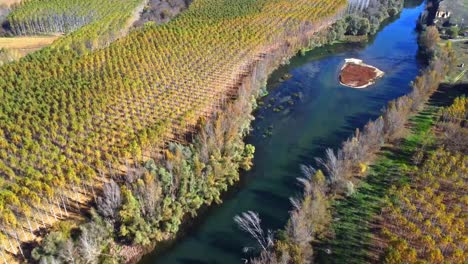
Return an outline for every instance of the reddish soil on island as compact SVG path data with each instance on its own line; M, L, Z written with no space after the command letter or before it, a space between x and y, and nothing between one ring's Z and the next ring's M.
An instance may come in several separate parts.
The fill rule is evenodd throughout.
M340 76L340 80L343 84L354 87L358 87L363 86L371 82L377 78L377 74L374 68L364 66L350 63L345 66L342 70Z

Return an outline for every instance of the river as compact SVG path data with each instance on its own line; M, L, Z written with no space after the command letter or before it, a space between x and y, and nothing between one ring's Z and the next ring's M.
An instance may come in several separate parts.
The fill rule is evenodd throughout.
M322 155L325 148L338 146L358 127L362 127L368 120L377 118L387 102L410 91L410 82L418 75L421 65L417 57L417 35L414 30L416 19L423 9L422 5L405 7L400 16L389 21L367 44L338 44L313 50L304 56L297 56L291 60L289 65L283 66L273 73L268 82L269 95L260 100L262 104L256 112L251 135L245 140L255 146L256 150L253 169L241 175L241 182L230 190L224 197L223 204L210 207L199 215L196 221L184 229L178 240L144 257L141 263L183 264L214 263L226 264L243 263L242 259L250 257L249 253L243 253L243 247L254 247L255 243L249 236L238 229L233 220L233 216L249 210L258 212L262 219L263 227L273 230L283 228L288 218L288 211L291 207L289 198L301 190L295 178L301 176L299 164L314 164L314 157ZM352 89L340 85L337 77L345 58L357 58L384 71L386 75L375 84L365 89ZM278 80L287 73L292 74L291 78L285 81Z

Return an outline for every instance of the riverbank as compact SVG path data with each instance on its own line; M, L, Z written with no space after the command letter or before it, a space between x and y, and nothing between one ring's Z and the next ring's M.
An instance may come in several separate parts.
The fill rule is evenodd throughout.
M401 263L412 260L424 259L424 250L419 250L413 254L407 248L418 248L421 244L414 238L423 232L413 226L414 220L403 224L395 218L389 219L391 214L396 215L388 209L390 204L417 200L415 199L405 200L410 194L407 189L402 193L395 190L401 190L403 186L414 185L417 181L416 173L423 164L425 159L433 153L437 153L437 146L445 145L446 150L455 149L445 144L439 125L440 112L443 108L451 105L457 96L466 96L466 92L461 88L441 86L431 97L426 105L409 119L406 127L407 133L402 139L390 144L386 144L378 154L375 162L370 167L369 174L350 197L334 201L332 206L333 210L333 219L327 237L314 243L314 247L318 250L317 263ZM391 232L395 232L395 227L409 234L410 239L397 241ZM443 251L447 261L451 255L449 251ZM460 180L459 185L462 189L466 181ZM448 212L454 207L446 206ZM425 187L430 186L424 179ZM405 198L395 196L403 194ZM439 194L434 190L434 197ZM457 196L464 193L458 191ZM449 263L464 263L454 261ZM421 195L425 192L420 189ZM438 179L437 174L432 174ZM414 229L408 232L408 228ZM418 228L423 225L419 223ZM447 232L443 234L451 234Z
M420 94L420 89L428 80L429 74L442 73L431 89L426 89L426 95L432 95L432 97L424 100L430 102L419 113L412 116L405 128L410 130L409 136L402 133L392 141L385 145L379 153L376 163L372 166L369 174L353 195L345 199L340 199L333 202L333 221L328 237L315 245L319 250L317 261L324 263L338 263L345 260L350 263L374 262L401 263L407 260L415 261L421 259L431 259L417 246L407 244L418 231L409 231L411 239L406 241L396 238L387 228L396 226L385 224L390 223L395 219L387 219L388 205L395 202L395 189L408 183L410 176L414 176L410 169L423 158L421 149L428 149L433 142L434 133L431 129L438 118L438 112L441 106L447 106L453 99L453 93L464 94L462 85L450 87L441 83L455 65L455 57L450 45L437 45L440 41L436 27L428 27L421 33L420 42L424 54L428 54L429 65L424 74L415 80L413 93ZM442 255L449 259L448 251L442 250L435 253L431 251L432 256L443 259ZM398 227L402 230L408 230L406 225ZM436 45L427 45L427 43L436 43ZM386 195L392 195L390 201ZM382 211L385 206L387 211ZM410 225L411 229L415 225Z
M177 229L179 217L179 212L182 208L183 213L188 208L192 214L194 209L198 206L199 200L196 199L200 196L203 198L205 193L201 191L199 192L196 188L201 188L197 185L192 185L193 180L194 182L203 177L191 177L189 178L174 178L177 179L182 179L183 184L181 186L184 188L180 188L184 191L188 189L190 192L184 193L179 197L173 198L175 195L179 195L178 192L179 185L178 184L175 190L176 194L169 195L166 197L171 197L175 200L177 198L177 202L172 205L162 209L169 213L163 215L167 217L166 215L175 215L174 219L163 219L162 224L158 224L157 228L166 231L175 232ZM164 157L166 160L170 160L173 165L175 163L173 157L171 155L175 154L176 159L175 161L180 162L179 155L183 154L182 157L187 158L183 155L188 152L191 153L186 160L192 161L194 160L190 160L191 154L200 154L197 152L189 152L192 150L186 147L175 146L175 147L169 149L166 156ZM141 201L146 201L146 199L141 199L141 195L140 197L136 196L146 192L139 191L138 186L134 185L130 182L126 187L131 188L135 188L133 190L136 198L132 196L126 192L125 202L125 206L133 205L132 204L133 199L138 199ZM221 184L227 184L225 183L233 184L229 181L235 181L236 174L231 174L232 171L228 171L230 175L220 175L223 176L230 177L224 182ZM125 237L130 240L134 234L130 233L130 236L128 233L124 233L129 236ZM215 192L218 187L222 190L227 187L220 186L216 186ZM134 226L128 226L131 227L130 232L135 232ZM192 192L197 195L196 197L192 196L191 189L196 189ZM167 174L161 175L156 173L155 175L160 176L165 180L164 176ZM166 184L170 185L164 182L160 185L166 188ZM169 194L171 194L171 186L168 186ZM133 215L137 216L137 215L142 212L138 211ZM141 232L136 235L146 234L145 232ZM137 240L141 238L141 236L136 236ZM181 164L181 168L185 169L188 167L184 167ZM185 189L187 185L192 187ZM121 230L128 231L128 229L119 229ZM118 224L116 228L120 227ZM132 221L135 219L129 219ZM141 228L138 225L137 228ZM219 168L218 166L214 168ZM141 220L140 218L136 220ZM124 234L120 236L125 236ZM180 163L176 163L178 165ZM125 214L126 216L129 214ZM131 212L134 213L134 211ZM127 223L124 224L127 225ZM142 238L145 239L145 237ZM149 238L152 239L152 237Z
M382 143L388 144L402 137L405 123L409 116L417 111L429 98L445 75L450 64L450 51L443 47L438 51L438 56L433 58L430 64L416 80L412 92L389 103L386 111L381 118L368 123L362 131L358 131L339 148L336 152L331 149L327 149L325 157L317 160L319 168L323 169L323 173L310 167L304 167L305 176L301 181L305 183L303 194L294 203L294 208L290 214L290 220L276 242L276 246L268 251L263 251L259 259L254 260L254 263L267 263L273 259L287 257L294 259L300 259L304 262L312 261L312 249L309 243L324 235L331 220L328 209L331 203L336 200L346 199L345 197L353 195L355 191L355 186L359 186L360 179L368 172L368 168L374 157L382 147ZM333 264L333 257L328 258ZM329 254L331 250L324 250Z
M296 54L296 49L303 49L303 47L311 47L311 45L315 47L322 46L326 45L328 40L324 37L330 32L329 26L331 24L321 25L324 29L310 32L304 36L301 36L302 40L302 45L293 44L297 41L288 41L282 46L274 48L269 48L270 52L267 54L275 54L275 49L280 51L283 50L290 50L288 56L279 56L277 66L281 63L287 62L290 58ZM277 68L276 66L271 69L267 75L269 75L273 70ZM264 68L264 66L260 66L259 69ZM281 79L284 81L284 75ZM259 84L263 85L264 81ZM252 72L256 72L259 70L255 70ZM292 50L290 46L293 46ZM329 40L332 41L334 40Z
M240 184L233 187L223 199L223 204L211 208L183 234L181 238L170 247L145 258L142 263L182 263L190 261L236 263L255 252L242 253L242 248L251 246L250 240L236 229L231 219L241 211L250 210L258 211L262 217L262 223L272 229L284 225L287 212L290 208L287 197L297 190L295 180L290 178L299 174L297 164L309 162L312 157L319 154L323 145L334 145L351 133L356 124L364 124L369 118L378 116L379 111L387 101L407 92L407 85L417 74L419 68L414 59L417 49L411 27L407 26L407 21L415 21L419 12L406 10L400 21L391 25L397 18L389 22L389 26L368 44L326 46L319 48L303 57L297 56L271 76L268 86L269 95L260 101L253 126L254 130L246 141L256 146L256 152L253 170L242 175ZM385 65L384 70L393 69L375 88L363 92L341 87L336 78L336 71L345 57L350 57L349 53L362 56L375 65ZM384 53L403 45L407 48L394 53L400 60L393 58L385 59ZM292 78L282 78L289 72ZM398 38L393 37L397 33Z
M381 241L376 241L374 237L378 228L376 219L384 205L391 186L399 182L407 181L405 169L412 165L410 159L416 151L415 146L420 145L431 127L436 109L428 106L409 120L407 127L409 134L395 144L387 144L377 153L376 160L370 165L368 174L358 186L352 195L344 199L339 199L332 202L332 220L329 231L324 239L315 242L314 246L317 252L316 261L320 263L362 263L380 263L383 252Z
M290 36L280 44L278 43L265 49L259 59L252 62L248 67L249 70L236 81L239 85L236 89L238 92L237 98L232 104L242 104L244 109L244 113L236 118L247 120L249 126L253 119L251 115L255 107L253 104L252 98L258 99L261 95L261 90L264 86L268 77L274 71L281 65L297 54L301 48L309 44L309 40L319 32L327 31L329 27L333 24L340 15L341 11L337 10L337 15L333 18L329 18L319 23L319 26L312 29L299 36L295 35ZM126 258L126 263L137 263L143 256L157 247L157 242L147 247L138 246L130 247L126 246L120 254ZM185 217L185 219L181 224L181 228L189 228L192 217ZM163 240L175 240L178 234L173 234ZM232 112L223 108L222 112ZM248 134L240 134L245 136ZM127 253L131 251L131 255Z
M103 256L91 256L109 258L109 260L120 259L125 262L131 262L139 253L140 248L150 247L153 242L162 240L178 232L181 221L188 215L195 216L199 207L204 204L221 203L220 194L239 179L239 169L249 169L253 150L241 140L248 133L253 103L252 96L256 96L256 88L261 86L271 67L275 67L297 51L297 47L302 46L301 40L309 37L309 33L297 34L288 30L284 40L278 40L276 45L270 46L274 41L268 42L267 48L261 47L255 50L255 57L246 59L242 56L242 65L229 69L238 75L216 87L216 95L225 98L224 102L220 102L216 112L208 105L208 110L213 111L206 114L200 122L190 144L169 143L162 153L154 156L155 160L149 160L144 163L144 170L131 175L126 175L121 178L121 188L114 180L104 183L103 194L96 199L97 213L93 213L93 221L80 226L82 238L70 238L69 235L53 231L44 241L43 246L49 243L71 243L78 254L88 254L80 249L83 239L98 240L93 245L105 251ZM63 248L58 246L56 251L51 252L45 247L37 247L32 254L36 260L62 258ZM306 28L311 33L329 25L333 20ZM88 235L87 230L102 230L102 233ZM140 245L133 250L130 245ZM63 237L66 241L54 241ZM234 87L229 86L230 82L236 83ZM121 246L125 251L118 252ZM233 8L230 4L226 9ZM333 9L333 15L338 10ZM231 102L231 97L237 100ZM192 121L199 116L195 115ZM279 31L282 27L274 29ZM226 64L233 62L228 60ZM135 157L141 156L135 153Z

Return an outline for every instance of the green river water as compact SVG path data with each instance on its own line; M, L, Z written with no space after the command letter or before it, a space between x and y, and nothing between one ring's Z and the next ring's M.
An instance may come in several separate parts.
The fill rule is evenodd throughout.
M235 186L225 195L223 204L213 206L203 211L193 223L189 223L177 240L144 257L141 263L185 264L218 263L222 264L241 263L253 253L243 253L243 248L256 246L249 236L238 229L233 220L234 215L250 210L260 213L264 228L275 230L284 226L288 218L288 212L291 207L289 198L299 191L300 187L295 179L301 175L299 164L314 164L314 157L321 156L325 148L338 146L358 127L362 127L368 120L377 118L387 102L410 91L410 83L417 75L421 66L417 56L417 35L414 29L416 19L423 9L422 5L406 7L399 16L386 23L373 39L363 44L342 44L316 49L303 56L298 56L292 59L289 65L283 66L272 75L268 83L269 95L262 99L263 105L256 111L252 134L246 139L248 143L255 145L256 149L253 169L241 175L241 182ZM385 72L385 76L375 84L365 89L352 89L340 85L337 78L344 59L350 57L362 59L367 63L377 67ZM287 72L293 77L283 82L277 81Z

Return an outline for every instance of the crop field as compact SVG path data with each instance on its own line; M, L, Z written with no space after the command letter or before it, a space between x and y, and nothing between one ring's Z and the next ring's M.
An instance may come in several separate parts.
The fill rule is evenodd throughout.
M468 82L468 75L466 62L468 61L468 38L463 39L465 40L456 41L452 41L452 47L456 55L457 60L457 64L450 74L450 81L453 82L458 82L462 83L464 82ZM464 64L465 64L464 67L460 67Z
M36 49L44 46L49 45L58 38L60 37L58 36L34 36L32 37L28 37L0 38L0 48L15 49Z
M63 47L84 50L87 48L96 48L108 45L114 40L124 34L138 16L144 6L145 0L107 0L103 1L89 0L49 0L45 1L37 0L23 1L18 5L16 5L6 18L9 24L9 30L16 35L34 35L64 33L71 33L68 37L56 42L54 47Z
M105 48L81 55L72 50L63 49L59 50L48 49L35 53L20 61L0 68L0 218L1 241L0 248L8 254L18 254L18 242L35 239L34 231L77 213L95 196L103 182L109 178L136 171L141 162L158 154L164 144L193 129L202 116L208 116L229 98L229 94L237 85L240 77L247 74L250 65L278 47L284 40L328 26L346 7L345 0L237 0L195 0L187 11L174 20L162 26L152 26L134 31ZM14 21L26 21L30 13L16 13ZM68 41L69 35L62 40Z
M22 56L40 49L49 45L59 38L59 36L35 36L31 37L20 37L4 38L0 38L0 49L5 48L5 49L14 50L18 51Z
M31 37L0 37L0 66L8 62L15 61L25 56L30 53L34 52L50 45L61 36L33 36Z
M468 192L467 166L468 157L459 152L455 153L442 149L438 149L431 153L413 179L413 184L407 184L393 190L390 194L394 200L384 211L386 227L382 230L383 236L389 240L390 248L386 253L386 263L409 262L413 259L423 260L429 263L466 263L466 235L467 229L464 224L468 221L466 196L462 196Z
M21 2L21 0L0 0L0 6L4 5L9 6L13 4Z

